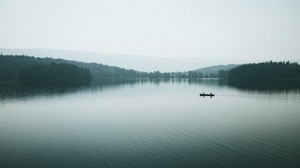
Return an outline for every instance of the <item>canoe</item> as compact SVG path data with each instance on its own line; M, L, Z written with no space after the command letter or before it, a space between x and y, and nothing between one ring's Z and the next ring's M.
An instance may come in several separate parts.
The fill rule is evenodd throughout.
M207 96L211 96L209 97L215 96L215 95L211 93L209 94L204 93L200 93L200 96L204 96L202 97Z

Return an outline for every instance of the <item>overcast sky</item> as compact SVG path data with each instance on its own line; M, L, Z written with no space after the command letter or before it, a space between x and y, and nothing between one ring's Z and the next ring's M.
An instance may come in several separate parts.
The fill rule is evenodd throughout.
M162 57L215 57L237 59L300 59L300 0L149 0L145 1L141 0L0 0L0 47L9 48L42 48L76 50L89 51L114 54L129 54Z

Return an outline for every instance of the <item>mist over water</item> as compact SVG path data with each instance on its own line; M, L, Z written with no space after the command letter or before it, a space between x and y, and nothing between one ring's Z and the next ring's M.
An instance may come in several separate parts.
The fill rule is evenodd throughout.
M212 79L184 80L169 79L164 80L110 81L105 83L99 81L90 86L50 88L23 87L16 84L0 84L0 167L135 167L295 167L299 167L300 149L300 112L300 90L294 87L290 88L277 88L270 90L240 88L230 87L217 80ZM211 98L198 96L203 92L216 94Z

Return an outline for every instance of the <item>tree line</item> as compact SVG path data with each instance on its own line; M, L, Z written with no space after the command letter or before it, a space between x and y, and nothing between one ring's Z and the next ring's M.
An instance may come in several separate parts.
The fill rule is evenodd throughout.
M14 81L18 80L20 75L23 77L25 72L21 73L21 71L25 71L26 68L30 67L32 68L27 69L26 72L30 71L34 72L33 69L36 69L36 73L40 67L41 70L43 68L48 69L52 67L47 65L54 63L53 68L55 64L63 64L56 68L68 67L64 64L71 64L77 66L81 68L88 69L94 79L100 78L101 79L109 78L112 79L124 79L147 78L200 78L204 77L201 72L197 71L177 72L161 72L157 71L151 72L136 71L136 70L122 68L114 66L110 66L96 63L85 63L76 61L72 61L61 59L45 58L41 58L29 56L21 55L4 55L0 54L0 81ZM60 69L60 73L68 70L66 69ZM41 67L41 65L46 65L45 67ZM28 80L30 75L27 75Z
M22 83L30 83L34 82L34 83L38 82L40 84L57 84L62 85L62 84L66 85L89 84L90 80L92 79L91 76L89 69L85 68L82 68L72 64L62 63L57 64L55 63L51 63L49 64L35 64L27 67L20 70L19 77L19 81Z
M237 85L235 84L257 83L280 81L299 81L300 79L300 66L298 63L284 62L274 62L270 61L270 62L257 63L251 64L247 64L241 65L228 71L219 71L219 74L220 78L227 79L228 83Z

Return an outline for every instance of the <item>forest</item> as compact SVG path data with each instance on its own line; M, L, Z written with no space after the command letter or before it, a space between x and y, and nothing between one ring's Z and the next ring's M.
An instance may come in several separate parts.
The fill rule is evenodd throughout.
M228 71L219 71L219 76L222 78L227 79L229 85L230 84L234 85L253 84L261 84L269 82L274 82L295 81L299 81L300 79L300 66L298 63L284 62L274 62L270 61L270 62L257 63L253 64L247 64L241 65Z
M45 58L41 58L29 56L21 55L4 55L0 54L0 81L16 81L18 80L22 70L34 65L47 65L52 63L59 64L71 64L79 67L84 68L89 70L91 74L93 79L103 79L107 78L114 79L124 79L147 78L202 78L203 76L200 72L196 71L178 72L161 72L157 71L151 72L144 72L136 71L131 69L127 69L114 66L110 66L96 63L85 63L76 61L72 61L61 59ZM39 68L34 66L33 68Z
M63 63L55 64L57 63L52 63L50 64L35 64L27 67L20 70L19 77L19 81L23 84L29 84L36 83L46 85L52 85L56 84L61 85L82 85L89 84L92 78L89 69L85 68L82 68L75 65Z

